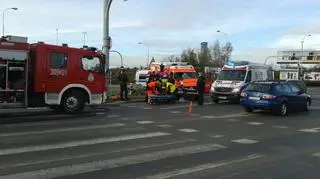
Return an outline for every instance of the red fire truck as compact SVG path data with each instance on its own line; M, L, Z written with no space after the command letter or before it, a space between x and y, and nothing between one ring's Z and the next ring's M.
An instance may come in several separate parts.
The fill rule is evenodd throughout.
M95 48L72 48L65 44L60 46L47 44L40 42L33 44L29 44L26 37L5 36L0 39L0 106L5 107L33 107L48 106L55 110L70 113L79 112L83 110L86 104L91 105L98 105L106 101L107 81L105 75L105 58L103 54Z

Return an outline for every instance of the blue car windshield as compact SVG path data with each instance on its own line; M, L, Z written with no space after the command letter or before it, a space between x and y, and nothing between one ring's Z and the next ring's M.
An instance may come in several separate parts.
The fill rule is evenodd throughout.
M247 91L251 91L258 92L266 93L271 91L271 85L269 84L263 84L256 83L252 84L249 84L246 88L245 90Z
M246 71L244 70L222 70L224 71L220 71L219 76L218 74L217 80L234 81L244 81L246 73Z

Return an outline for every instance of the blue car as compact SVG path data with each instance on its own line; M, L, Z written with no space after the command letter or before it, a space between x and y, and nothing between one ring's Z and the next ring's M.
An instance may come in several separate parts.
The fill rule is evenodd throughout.
M289 82L271 81L257 81L251 83L242 91L241 96L241 104L247 112L251 112L256 109L272 111L274 113L281 116L286 116L289 110L291 111L295 111L299 110L308 111L308 109L311 104L311 96L305 93L307 92L299 88L294 84Z

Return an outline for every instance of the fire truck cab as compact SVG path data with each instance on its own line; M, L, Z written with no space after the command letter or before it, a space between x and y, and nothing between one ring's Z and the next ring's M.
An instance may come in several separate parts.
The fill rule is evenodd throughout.
M1 83L0 90L0 106L7 107L37 107L48 106L53 109L70 113L79 112L83 110L86 104L93 105L97 105L106 101L106 82L104 68L104 57L102 53L93 48L83 47L85 48L72 48L65 44L61 46L47 44L40 42L33 44L29 44L26 37L18 37L8 36L0 39L0 78Z

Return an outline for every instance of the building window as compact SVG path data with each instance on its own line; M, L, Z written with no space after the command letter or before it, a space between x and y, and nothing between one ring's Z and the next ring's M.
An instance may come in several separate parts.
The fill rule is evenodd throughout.
M101 62L99 58L97 57L82 57L81 62L82 60L82 68L87 71L96 72L101 72L102 68Z
M62 53L58 53L54 52L52 53L51 54L50 63L50 67L53 69L66 69L67 67L67 58L66 54Z

